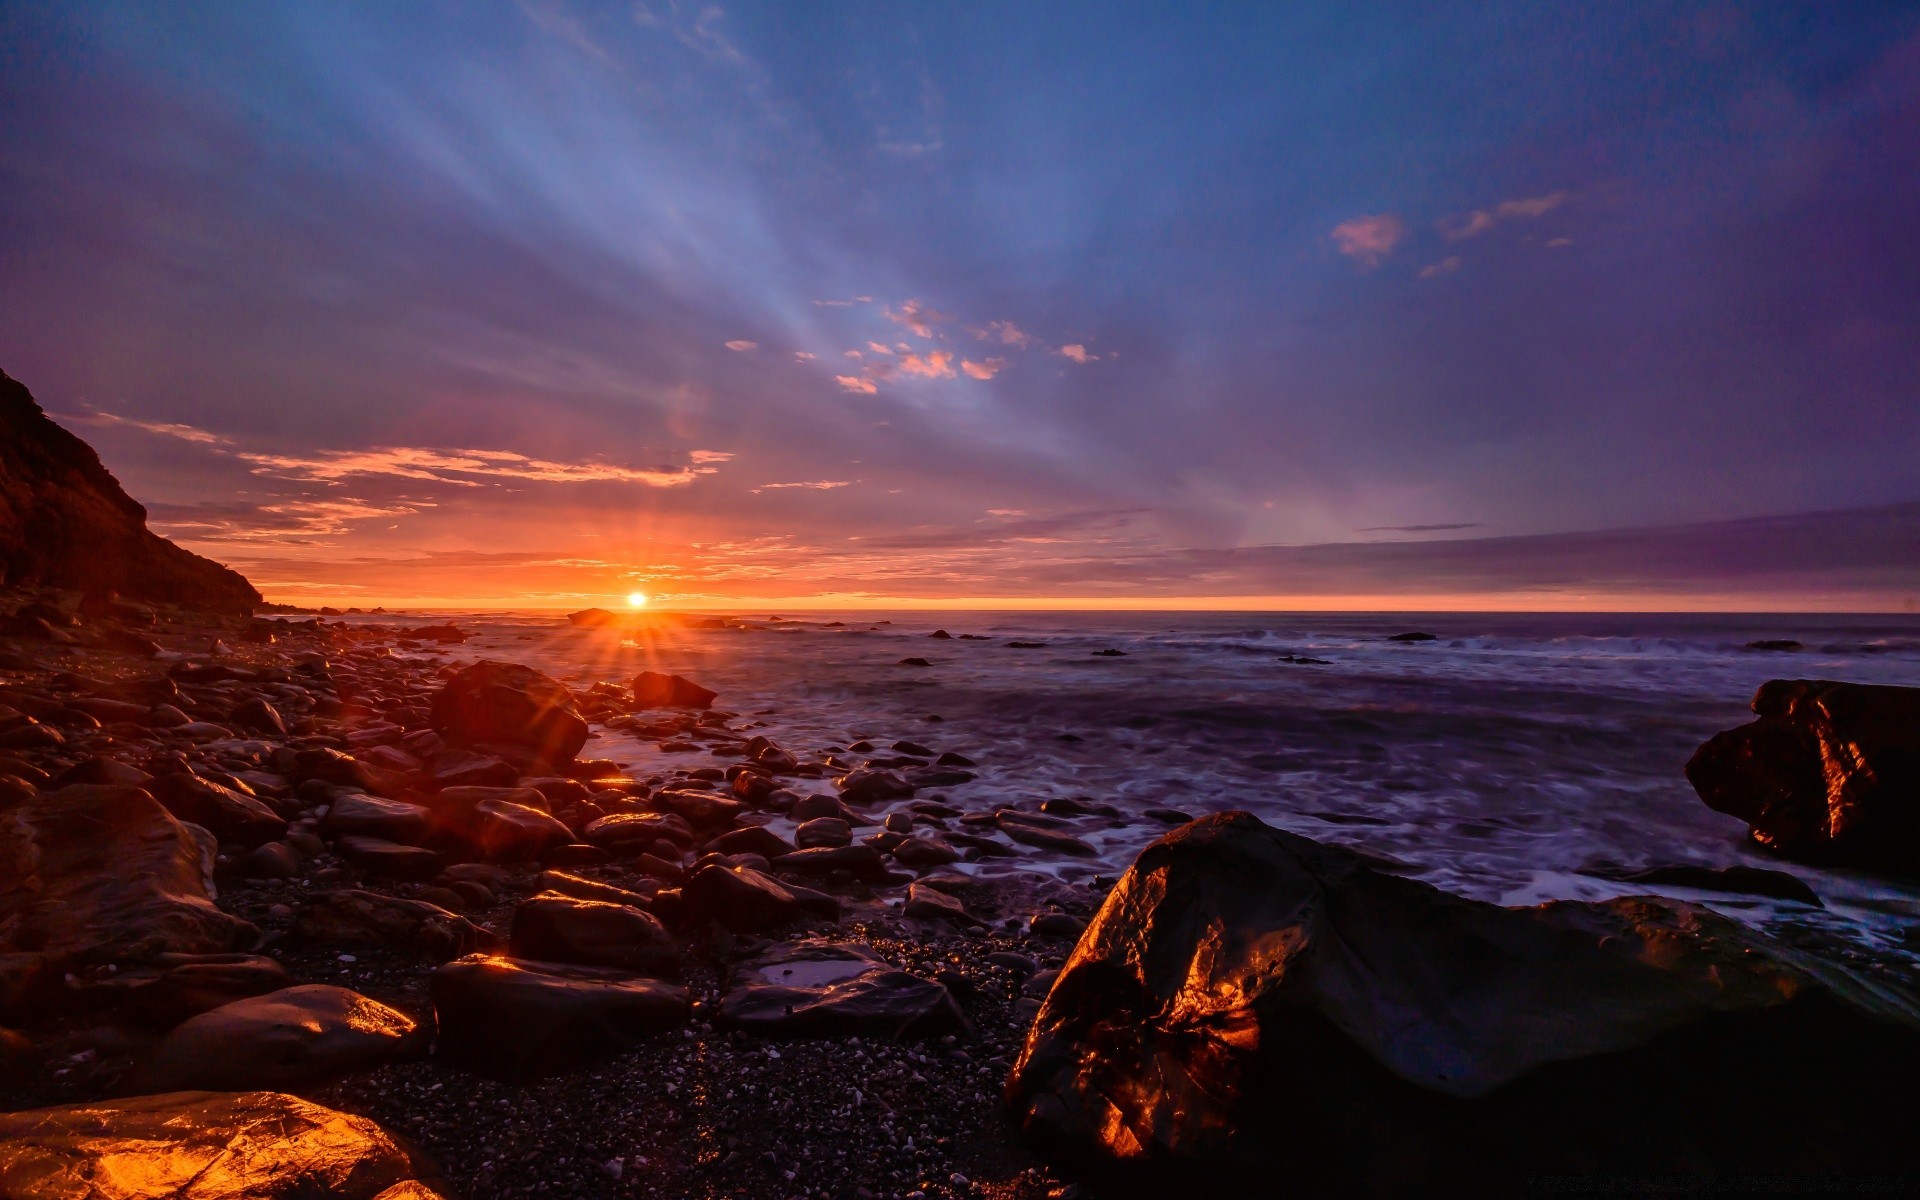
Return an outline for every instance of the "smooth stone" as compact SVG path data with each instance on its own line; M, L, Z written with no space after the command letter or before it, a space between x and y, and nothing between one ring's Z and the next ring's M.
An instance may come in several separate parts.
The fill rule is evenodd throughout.
M658 919L643 908L570 897L559 892L540 893L519 904L513 916L507 951L515 958L617 968L654 976L677 976L681 968L679 949Z
M417 845L426 839L433 825L433 812L422 805L359 793L351 793L334 797L320 827L329 836L350 835L372 837Z
M863 945L804 942L775 948L732 966L717 1016L721 1024L768 1037L870 1037L894 1040L940 1036L965 1029L965 1017L946 987L891 966Z
M916 790L914 785L890 770L862 768L850 772L834 781L840 791L842 799L851 804L864 804L910 798Z
M342 858L372 875L397 880L424 880L437 876L447 862L442 854L429 849L366 836L343 836L335 840L334 847Z
M664 707L678 707L708 710L718 694L681 676L645 671L636 676L631 682L632 704L636 710Z
M322 893L309 899L296 918L292 933L306 944L384 949L443 961L496 946L499 938L464 918L430 903L355 889L344 889Z
M695 921L714 920L735 934L756 933L791 922L802 914L801 906L789 889L762 872L746 867L721 865L717 863L698 868L689 875L681 888L683 919Z
M824 847L828 848L848 846L852 841L851 828L846 821L833 817L819 817L802 822L795 830L795 847L800 849Z
M891 876L879 853L870 846L850 845L836 848L809 848L776 857L771 864L775 869L811 875L825 875L837 870L845 870L858 879L869 882L886 882Z
M683 987L610 969L473 955L437 968L427 981L439 1028L436 1059L495 1078L519 1082L625 1052L652 1036L685 1023L689 1014L689 993Z
M482 660L459 671L434 697L431 711L433 728L452 746L467 747L499 744L526 748L553 764L572 760L584 746L589 731L570 690L549 676L524 665Z
M135 1093L194 1090L243 1091L297 1087L425 1053L431 1035L407 1015L348 989L324 984L306 984L232 1002L192 1017L173 1029L122 1087Z

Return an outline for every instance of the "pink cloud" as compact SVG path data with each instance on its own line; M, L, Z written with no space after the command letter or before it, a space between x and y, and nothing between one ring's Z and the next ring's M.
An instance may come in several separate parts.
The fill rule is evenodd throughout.
M898 309L887 309L886 317L906 327L921 338L930 340L935 337L933 325L952 320L952 316L925 307L919 301L910 299L901 304Z
M726 348L735 352L745 352L754 350L758 348L758 343L750 340L739 339L729 341L725 343Z
M905 355L900 364L900 370L906 374L922 376L928 378L952 378L956 374L952 364L953 355L945 351L933 351L923 356L915 354Z
M868 349L877 354L884 355L890 355L894 353L892 349L885 345L877 342L868 342Z
M1004 358L989 358L983 362L963 361L960 368L966 375L977 380L990 380L1008 364Z
M1559 191L1536 197L1512 199L1497 204L1490 210L1482 209L1445 218L1439 222L1438 228L1448 240L1459 240L1481 236L1501 222L1513 219L1537 219L1558 208L1574 198L1574 194L1567 191Z
M814 353L805 351L795 351L795 359L803 362L815 360L816 356Z
M1396 214L1387 213L1354 218L1341 223L1334 228L1331 235L1341 253L1353 258L1368 268L1378 266L1406 236L1406 225Z
M1005 344L1023 348L1027 347L1033 340L1032 336L1020 330L1013 322L996 320L989 322L984 329L977 329L973 331L977 337L983 340L997 339Z
M1059 348L1059 354L1078 364L1084 365L1092 361L1097 361L1100 356L1089 353L1085 346L1080 344L1067 344Z
M1461 256L1451 256L1422 268L1418 276L1423 279L1432 278L1449 274L1459 269L1463 262Z
M850 392L870 395L877 393L877 385L871 380L859 376L839 375L834 378L844 389Z

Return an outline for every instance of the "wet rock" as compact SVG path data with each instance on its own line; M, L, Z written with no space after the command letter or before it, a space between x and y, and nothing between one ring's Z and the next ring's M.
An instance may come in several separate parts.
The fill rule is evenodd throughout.
M1000 830L1014 841L1059 853L1082 857L1096 857L1098 852L1088 843L1047 823L1047 818L1011 810L1001 810L996 816L996 822Z
M54 777L51 787L58 788L85 785L147 787L153 783L153 777L146 772L121 761L106 756L90 756Z
M1780 652L1795 652L1803 649L1802 643L1793 639L1760 639L1746 643L1746 648L1752 650Z
M738 963L730 970L717 1017L723 1024L768 1037L873 1037L892 1040L939 1036L965 1028L965 1020L956 1002L944 986L891 966L863 945L804 942L778 947Z
M350 793L334 797L320 827L328 836L355 836L380 838L418 846L425 840L433 825L433 814L425 806L359 793Z
M678 789L663 789L655 794L654 801L656 805L681 817L695 828L724 828L732 824L745 807L741 802L710 793Z
M932 666L930 661L924 657L916 656L909 656L899 660L899 665L924 668Z
M1532 1176L1570 1173L1910 1171L1920 1159L1920 1136L1875 1099L1920 1065L1920 1014L1909 1003L1699 908L1647 898L1509 909L1450 896L1421 883L1375 870L1358 857L1228 812L1195 822L1154 842L1115 888L1048 993L1008 1085L1008 1101L1032 1137L1149 1193L1170 1183L1245 1194L1468 1194Z
M665 707L709 709L718 694L681 676L645 671L636 676L631 683L632 705L637 710Z
M309 944L345 947L373 947L414 954L441 961L494 947L497 937L460 916L430 903L355 889L342 889L313 896L299 912L292 930L296 938Z
M284 968L276 960L260 955L236 954L186 955L168 953L144 965L111 972L99 972L74 984L83 1005L109 1008L140 1026L167 1029L190 1017L246 997L265 994L286 987L290 981Z
M867 845L850 845L836 848L810 848L779 856L771 861L776 869L806 875L826 875L838 870L845 870L855 878L869 882L887 882L889 873L878 851Z
M697 840L687 822L674 813L618 813L597 819L586 826L581 834L588 843L606 848L616 853L641 851L661 840L670 841L682 847L689 847Z
M834 780L845 802L855 804L866 804L911 797L916 789L901 776L889 770L861 768Z
M679 950L659 920L646 910L626 905L578 899L556 892L538 894L523 902L514 912L507 950L515 959L619 968L653 976L676 976L681 968Z
M1920 689L1811 680L1774 680L1762 685L1750 704L1758 720L1714 736L1697 750L1685 767L1688 779L1708 807L1748 822L1754 842L1788 857L1807 861L1920 871Z
M954 897L919 883L910 884L901 914L912 919L950 922L963 925L981 925L980 921L967 911L961 901Z
M761 871L744 867L709 864L692 872L682 886L682 911L685 919L696 922L716 921L733 933L754 933L784 925L801 915L801 906L791 891Z
M1436 635L1428 632L1410 631L1388 636L1386 640L1398 643L1418 643L1438 640Z
M174 1093L0 1114L0 1184L9 1196L29 1200L303 1200L320 1195L339 1200L418 1200L439 1195L420 1180L434 1176L433 1167L370 1119L329 1109L280 1092Z
M1087 923L1083 920L1064 913L1038 913L1030 919L1027 928L1030 933L1039 936L1069 941L1077 940L1086 929Z
M543 809L544 798L534 789L454 788L441 792L434 814L437 832L466 853L490 862L526 861L539 858L547 850L573 842L573 832Z
M895 846L891 852L896 861L907 867L921 869L946 865L959 861L960 853L944 840L930 835L908 837Z
M684 1023L689 1015L688 993L683 987L610 969L473 956L437 968L428 981L439 1028L437 1059L489 1076L517 1081L562 1070L624 1052L649 1037Z
M1697 864L1670 864L1635 870L1612 868L1591 868L1582 873L1623 882L1643 883L1688 888L1696 890L1762 896L1825 907L1818 896L1803 880L1783 872L1737 865L1723 868L1715 868Z
M490 787L513 787L518 780L519 772L513 765L499 758L459 749L449 749L435 756L428 776L433 787L446 788L469 786Z
M567 619L572 626L593 628L619 624L622 620L621 616L608 610L597 608L591 608L569 614Z
M839 819L850 826L865 823L863 818L847 807L838 797L816 794L800 798L788 813L789 817L796 822L803 823L818 818L827 817Z
M852 843L852 831L847 821L833 817L818 817L801 823L795 830L795 848L842 847Z
M651 891L657 891L657 886L649 884L650 892L643 893L581 877L557 870L541 871L535 885L542 892L555 892L578 899L625 905L645 909L650 908Z
M538 671L522 665L483 660L457 673L433 699L432 726L453 747L501 744L522 747L553 763L570 762L585 744L589 730L568 688Z
M209 829L222 841L252 847L282 837L288 829L287 821L258 799L192 774L171 774L153 781L151 791L163 806L177 818Z
M310 983L236 1001L194 1016L172 1030L121 1087L131 1093L195 1090L236 1091L298 1087L426 1052L430 1035L405 1014L343 987Z
M168 953L218 953L249 947L260 935L254 926L215 907L210 877L213 847L207 834L180 823L142 789L81 786L36 794L0 809L0 1015L27 1011L57 1000L61 974L84 963L140 963Z
M397 880L426 880L438 875L446 863L445 856L434 850L375 837L354 835L339 837L335 843L335 849L342 858L374 876Z
M269 702L262 698L256 697L242 702L230 711L226 722L238 729L267 736L284 737L287 733L287 725L279 711Z
M234 861L231 869L234 877L242 879L287 879L298 875L303 860L301 853L285 841L270 841L254 848Z
M725 832L708 843L712 850L725 854L753 853L769 859L790 852L796 848L771 830L761 826L749 826Z

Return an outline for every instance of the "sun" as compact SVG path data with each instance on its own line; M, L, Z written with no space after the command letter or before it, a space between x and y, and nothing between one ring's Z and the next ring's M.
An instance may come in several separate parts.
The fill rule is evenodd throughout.
M644 592L635 591L628 594L626 600L628 607L637 609L645 607L649 598Z

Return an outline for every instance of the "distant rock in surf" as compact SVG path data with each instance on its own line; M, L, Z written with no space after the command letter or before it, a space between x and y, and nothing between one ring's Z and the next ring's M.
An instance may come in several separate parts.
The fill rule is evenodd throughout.
M1748 642L1745 647L1751 650L1781 652L1791 652L1798 651L1804 648L1801 642L1791 639L1762 639Z
M1438 640L1438 636L1432 633L1417 631L1412 631L1388 636L1387 640L1399 643L1418 643Z
M634 708L681 707L708 710L719 694L681 676L645 671L636 676L631 685Z
M263 599L241 574L185 550L146 529L146 509L127 494L88 444L48 418L24 386L0 371L0 585L61 588L220 612L251 612Z

